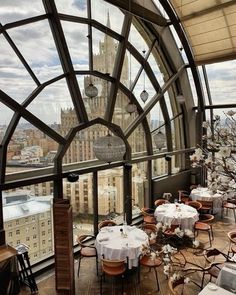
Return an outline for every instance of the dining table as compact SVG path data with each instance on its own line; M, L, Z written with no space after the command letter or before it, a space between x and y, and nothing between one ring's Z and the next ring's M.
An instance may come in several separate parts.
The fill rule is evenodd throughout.
M212 201L213 203L213 213L217 215L217 214L221 214L222 202L228 198L223 194L219 192L215 193L212 192L209 188L205 187L197 187L191 191L190 196L193 201L201 200L204 201Z
M201 292L197 294L200 295L212 295L210 294L219 295L229 295L236 294L223 288L211 282L209 282L201 291Z
M222 268L216 280L216 285L236 294L236 264L234 263L225 263L225 264Z
M127 259L129 269L132 269L132 267L137 267L140 254L143 246L149 246L149 239L147 234L142 230L134 226L124 225L119 226L109 226L101 228L96 238L95 242L95 246L99 257L103 257L110 260L120 260Z
M174 224L178 224L182 230L188 229L192 231L194 226L195 222L199 220L199 215L196 209L188 205L179 203L169 203L167 204L163 204L159 206L155 209L154 216L155 216L157 221L167 225L169 226Z

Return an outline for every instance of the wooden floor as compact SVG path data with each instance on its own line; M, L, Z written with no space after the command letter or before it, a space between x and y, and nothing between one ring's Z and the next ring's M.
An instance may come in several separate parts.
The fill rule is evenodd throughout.
M158 293L154 271L149 272L149 270L141 267L141 279L140 284L138 284L137 277L137 272L133 271L125 278L124 293L122 294L131 295L158 294L166 295L169 294L168 282L163 273L163 268L161 265L158 269L158 277L160 286L160 290ZM95 260L91 259L82 259L81 265L80 276L79 278L75 275L75 295L94 295L99 294L99 277L96 277ZM221 220L216 220L213 225L213 229L215 237L212 246L226 253L228 250L228 245L227 232L233 229L236 229L236 226L233 217L230 216ZM55 292L54 272L45 273L44 277L38 278L37 281L40 295L67 294L69 293ZM112 295L121 294L121 285L119 280L115 279L107 278L104 284L103 293L105 295ZM189 251L185 253L188 260L200 264L204 261L203 257L193 254L193 251ZM200 293L200 289L191 283L185 286L184 294L192 295ZM210 243L205 243L208 241L207 234L203 233L198 235L197 239L204 243L204 247L208 248ZM22 287L20 295L27 295L31 293L28 287ZM196 274L195 280L201 281L200 275ZM78 264L75 260L75 274L77 273Z

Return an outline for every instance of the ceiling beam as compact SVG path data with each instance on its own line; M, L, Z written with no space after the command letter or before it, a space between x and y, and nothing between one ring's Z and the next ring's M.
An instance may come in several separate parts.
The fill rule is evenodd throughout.
M121 0L105 0L105 1L122 9L144 20L155 24L159 26L168 26L167 20L165 18L158 14L142 6L137 3L135 3L131 0L127 1Z

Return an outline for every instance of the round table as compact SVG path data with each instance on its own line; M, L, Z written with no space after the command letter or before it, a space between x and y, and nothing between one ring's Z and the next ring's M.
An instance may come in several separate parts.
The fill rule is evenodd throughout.
M171 203L169 204L164 204L157 207L154 213L154 215L156 218L158 222L163 222L161 223L166 224L169 226L172 224L179 224L182 230L188 229L192 231L195 223L199 219L199 215L196 209L190 206L183 204L175 204Z
M215 214L221 213L222 204L223 200L227 199L225 196L219 193L217 193L213 194L213 192L207 188L202 187L198 187L200 188L193 189L190 194L191 199L194 201L200 200L205 201L212 201L213 203L213 210Z
M103 227L98 234L96 238L95 245L99 256L105 255L104 256L106 259L115 260L120 260L128 258L129 268L136 267L138 266L138 262L139 256L141 252L142 245L148 245L149 243L148 236L143 230L139 229L134 226L114 226L110 227ZM125 237L121 234L120 229L123 229L123 233L127 233Z

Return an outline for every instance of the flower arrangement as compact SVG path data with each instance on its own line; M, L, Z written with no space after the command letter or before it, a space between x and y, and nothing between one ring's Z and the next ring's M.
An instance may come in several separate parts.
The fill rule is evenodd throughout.
M226 118L225 123L221 123L221 119L220 116L216 116L213 125L211 126L209 121L203 122L203 126L205 133L203 136L203 146L199 146L195 151L190 157L190 161L192 162L192 167L202 167L207 173L207 185L214 193L218 190L227 193L236 191L236 156L234 155L236 144L236 120L234 117L236 113L232 110L225 113Z
M166 245L169 244L175 248L180 249L188 247L193 248L198 248L200 244L199 241L194 238L194 235L192 231L188 229L182 230L177 224L173 230L171 229L172 225L168 224L163 224L159 221L156 226L157 230L157 233L156 240L158 244ZM165 234L169 231L173 232L172 233L171 235L167 235Z

